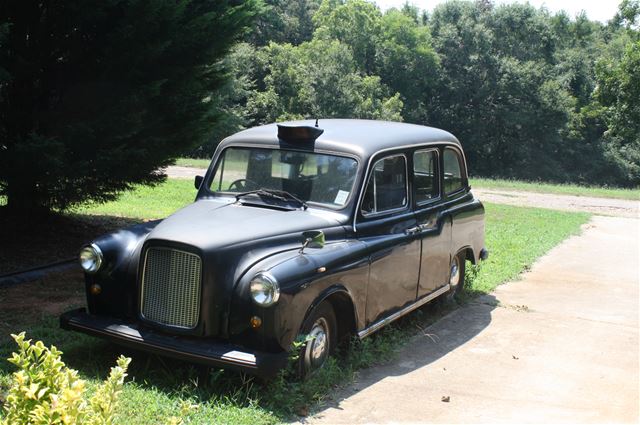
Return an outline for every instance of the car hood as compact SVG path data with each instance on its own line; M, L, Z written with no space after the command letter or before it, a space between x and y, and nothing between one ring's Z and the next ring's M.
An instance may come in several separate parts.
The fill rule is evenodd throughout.
M245 204L231 203L225 200L205 199L196 202L178 211L158 224L149 235L147 240L158 239L192 245L205 251L216 248L265 239L272 237L289 235L298 240L302 231L340 227L342 215L327 211L310 209L306 210L282 210Z

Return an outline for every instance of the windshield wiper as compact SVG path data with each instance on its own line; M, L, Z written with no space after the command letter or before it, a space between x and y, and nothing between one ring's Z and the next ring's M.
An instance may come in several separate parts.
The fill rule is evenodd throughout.
M239 193L235 197L237 202L242 197L253 194L266 197L273 199L279 200L285 202L292 200L297 202L305 211L308 207L307 203L291 193L287 191L281 190L261 188L260 189Z

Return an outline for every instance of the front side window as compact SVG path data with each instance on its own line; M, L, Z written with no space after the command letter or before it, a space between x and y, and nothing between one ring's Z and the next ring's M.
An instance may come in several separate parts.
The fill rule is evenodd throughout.
M462 161L458 152L451 148L446 148L443 155L444 169L444 188L446 193L449 194L461 189L463 185L462 169L461 165Z
M421 203L438 197L439 193L438 182L439 178L437 170L438 158L438 151L435 149L416 151L413 156L414 179L416 203Z
M214 192L241 193L261 189L283 191L289 192L305 202L315 203L334 208L344 207L352 192L357 172L357 161L352 158L318 153L276 149L229 147L219 157L214 177L209 188Z
M407 170L406 159L404 155L395 155L377 161L373 167L369 180L367 184L362 206L362 214L365 215L378 213L397 209L405 207L408 201L407 188Z

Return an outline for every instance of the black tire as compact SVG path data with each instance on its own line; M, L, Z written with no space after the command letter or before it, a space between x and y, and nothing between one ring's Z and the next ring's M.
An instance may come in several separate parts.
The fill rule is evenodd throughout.
M450 267L449 281L450 289L446 295L446 301L451 302L463 291L465 278L465 268L466 256L464 251L460 251L457 255L453 257Z
M337 343L337 332L336 317L332 306L327 302L323 302L314 309L304 322L300 333L304 336L312 337L300 350L298 362L298 374L300 378L305 379L324 366L328 357L334 353Z

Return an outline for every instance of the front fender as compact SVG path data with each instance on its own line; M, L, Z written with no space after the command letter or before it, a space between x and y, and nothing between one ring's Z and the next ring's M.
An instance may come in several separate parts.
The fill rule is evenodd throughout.
M231 335L243 336L240 341L244 343L259 340L262 349L277 351L288 350L298 334L304 319L312 308L337 291L342 291L352 300L356 323L359 327L364 317L364 309L368 276L368 258L366 254L367 247L361 242L356 240L332 242L319 249L306 249L304 253L299 254L299 248L278 254L254 265L239 281L235 291L230 313L229 331ZM249 289L250 280L258 271L268 271L279 281L281 292L280 299L275 305L265 308L256 305L252 302ZM262 327L258 330L253 330L248 325L250 317L255 315L262 319Z
M95 274L85 274L88 310L93 314L114 315L118 317L135 317L137 294L136 288L137 272L141 250L144 241L151 231L162 220L155 220L128 227L100 237L91 242L99 247L103 254L104 259L102 268ZM90 294L89 287L93 284L99 284L102 289L101 294L97 297Z

